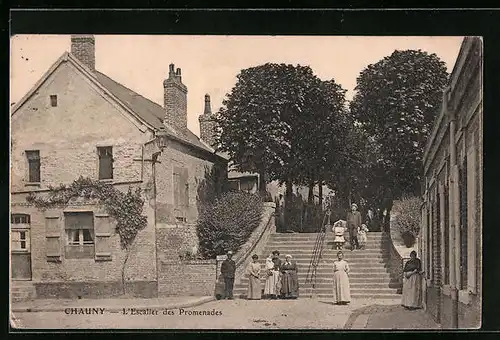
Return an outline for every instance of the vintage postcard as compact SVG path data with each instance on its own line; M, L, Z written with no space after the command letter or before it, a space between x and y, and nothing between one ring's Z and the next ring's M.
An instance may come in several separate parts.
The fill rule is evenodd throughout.
M483 41L481 37L433 36L279 36L83 35L15 35L11 36L10 149L10 315L12 329L235 329L286 330L293 329L372 330L395 329L476 329L481 327L482 297L483 134Z

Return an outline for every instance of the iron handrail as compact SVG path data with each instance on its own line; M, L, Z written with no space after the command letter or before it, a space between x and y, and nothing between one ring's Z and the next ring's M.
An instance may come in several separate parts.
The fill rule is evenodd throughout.
M319 227L318 233L313 250L310 263L307 274L305 284L312 283L311 292L311 297L315 289L317 273L317 267L322 257L323 246L326 232L325 224L327 217L330 223L330 215L327 210L324 215L321 225Z

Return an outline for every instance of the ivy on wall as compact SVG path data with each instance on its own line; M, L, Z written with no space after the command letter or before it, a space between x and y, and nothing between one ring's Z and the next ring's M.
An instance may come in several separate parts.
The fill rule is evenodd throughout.
M26 199L28 203L35 205L38 208L43 210L56 207L67 206L72 200L80 197L86 199L95 200L117 221L116 230L119 235L122 248L128 249L131 244L140 230L146 227L147 223L147 218L142 215L144 201L141 196L141 188L133 190L130 186L126 193L116 189L113 185L81 176L69 185L62 184L57 187L53 187L49 186L49 192L46 198L31 192Z

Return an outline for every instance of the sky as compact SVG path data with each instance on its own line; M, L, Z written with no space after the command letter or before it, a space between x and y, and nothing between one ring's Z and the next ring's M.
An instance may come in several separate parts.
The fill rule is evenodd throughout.
M233 36L127 35L95 35L96 69L154 102L163 105L163 81L168 75L169 64L173 63L182 70L182 81L188 88L188 128L199 136L198 116L203 113L205 93L211 96L212 112L216 112L220 107L225 96L236 85L236 76L241 70L268 62L307 65L323 80L333 79L347 90L347 99L352 99L357 77L363 69L398 50L416 49L436 54L445 62L449 73L453 69L463 37L437 37L313 36ZM65 51L70 51L70 35L16 35L11 38L10 78L11 82L11 103L19 101Z

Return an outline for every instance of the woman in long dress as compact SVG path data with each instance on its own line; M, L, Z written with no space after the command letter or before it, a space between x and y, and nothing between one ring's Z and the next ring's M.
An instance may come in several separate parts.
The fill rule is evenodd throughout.
M296 299L298 296L299 287L298 284L297 267L296 263L291 261L293 256L287 254L285 257L285 261L282 265L280 269L282 275L281 282L281 297L285 299Z
M258 257L255 253L252 257L252 262L249 263L246 269L246 272L249 278L248 282L248 286L247 299L250 300L261 300L261 283L260 279L261 265L258 261Z
M279 251L275 250L266 260L266 273L267 277L265 282L264 295L268 298L272 299L276 299L280 290L280 286L279 282L280 278L280 271L281 261L279 258Z
M410 309L417 309L422 307L422 276L423 272L421 266L421 261L417 257L416 251L412 251L410 254L411 259L405 264L403 271L403 281L402 300L402 304L405 308Z
M333 304L340 304L344 305L350 302L350 286L348 274L350 270L348 263L343 258L343 254L340 250L337 254L338 260L333 262L333 269L334 273L333 278Z

